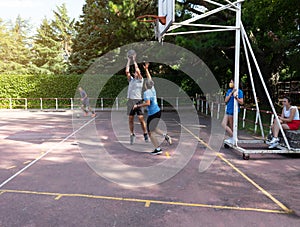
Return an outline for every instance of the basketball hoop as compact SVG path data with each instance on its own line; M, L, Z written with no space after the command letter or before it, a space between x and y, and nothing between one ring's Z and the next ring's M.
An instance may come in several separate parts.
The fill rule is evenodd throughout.
M167 24L166 23L166 16L150 15L143 15L138 17L137 16L137 20L140 22L154 22L158 21L163 25ZM148 18L150 19L147 19Z
M155 36L155 38L157 38L159 42L163 42L162 41L163 36L160 34L159 30L159 26L160 24L164 26L166 25L166 16L150 15L144 15L137 17L137 19L140 22L152 23L154 28Z

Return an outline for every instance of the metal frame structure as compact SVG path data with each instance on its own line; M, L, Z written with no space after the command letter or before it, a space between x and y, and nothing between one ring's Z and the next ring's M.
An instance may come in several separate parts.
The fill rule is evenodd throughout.
M237 140L238 126L238 104L236 100L234 100L234 108L233 131L233 144L231 144L224 142L224 147L230 147L242 153L244 159L249 159L249 154L260 153L300 153L300 149L291 148L284 131L281 125L272 101L263 78L262 74L245 30L241 18L241 9L242 3L246 0L237 0L233 2L228 0L224 0L228 3L225 5L212 0L203 0L218 7L210 11L207 11L202 14L179 23L173 22L169 29L163 34L161 38L165 36L179 35L214 32L235 31L235 59L234 82L234 87L239 87L240 56L240 46L242 41L245 53L252 89L253 90L256 107L256 117L259 121L259 125L261 130L262 136L261 140ZM241 147L237 144L260 144L265 143L265 138L260 113L252 72L248 50L249 50L251 56L266 94L273 113L274 113L275 119L279 125L286 146L278 146L276 150L248 150ZM225 10L229 10L236 13L236 23L232 26L217 25L197 24L192 24L194 22ZM203 30L198 30L183 32L171 32L174 30L183 26L191 26L199 28L206 28Z

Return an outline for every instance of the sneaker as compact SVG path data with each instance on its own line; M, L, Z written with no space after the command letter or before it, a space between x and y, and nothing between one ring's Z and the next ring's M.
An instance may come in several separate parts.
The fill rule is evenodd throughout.
M84 116L88 116L88 113L86 112L84 112Z
M92 118L96 117L96 113L95 113L91 115Z
M279 142L279 138L273 137L271 141L270 140L270 144L277 143Z
M152 152L150 153L153 155L157 155L162 154L162 150L161 149L157 149L157 148Z
M272 143L268 148L268 149L272 149L278 146L279 144L279 142L274 142L276 143Z
M135 141L135 134L131 134L130 137L130 144L133 145Z
M165 139L168 143L170 146L172 143L172 138L167 134L166 133Z
M229 138L225 140L226 143L233 144L233 137Z
M145 142L149 142L148 134L146 133L145 132L144 137Z

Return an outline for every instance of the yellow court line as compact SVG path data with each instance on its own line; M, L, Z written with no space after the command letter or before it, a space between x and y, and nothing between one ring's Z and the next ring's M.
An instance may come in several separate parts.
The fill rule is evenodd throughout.
M18 167L16 166L11 166L6 168L7 170L12 169Z
M180 123L178 124L188 132L202 144L208 148L212 151L215 152L218 157L227 164L231 167L237 172L244 178L259 190L266 196L270 199L283 210L284 210L285 213L294 213L294 211L290 209L283 204L273 196L267 191L259 185L253 180L244 173L233 164L227 159L223 157L220 153L216 151L212 148L206 143L197 136L187 128L181 124Z
M146 201L145 206L146 207L150 207L151 202L150 201Z
M120 201L126 201L131 202L144 203L146 207L150 207L151 204L170 205L182 206L191 207L200 207L204 208L221 209L229 210L246 211L251 211L269 213L286 214L286 212L279 210L265 209L246 207L240 207L222 206L218 205L200 204L196 203L174 202L170 201L148 200L144 199L126 198L118 197L102 196L98 195L80 194L65 194L61 193L41 192L32 191L12 190L0 190L0 195L6 193L30 194L39 195L55 196L54 200L58 200L63 197L68 197L97 199L102 199Z

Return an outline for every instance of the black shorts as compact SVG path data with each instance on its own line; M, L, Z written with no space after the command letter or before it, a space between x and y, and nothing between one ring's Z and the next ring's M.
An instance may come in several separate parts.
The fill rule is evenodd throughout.
M142 108L137 108L133 110L133 106L138 103L142 103L142 100L132 99L128 99L127 104L127 115L132 116L136 115L140 116L138 115L143 115L143 113L144 113Z
M158 124L161 117L161 111L158 112L152 115L148 116L147 121L147 131L150 132L154 131L156 128Z

